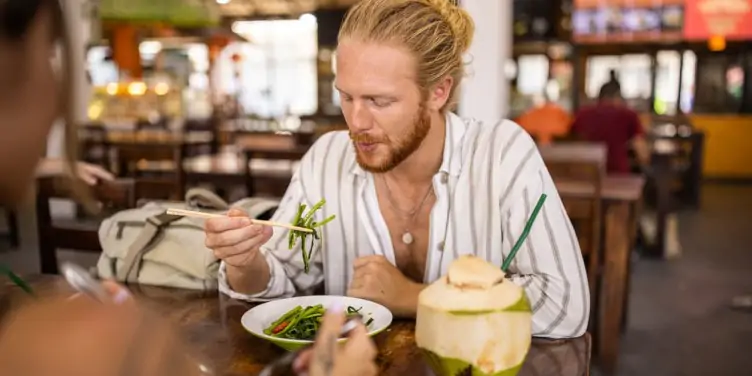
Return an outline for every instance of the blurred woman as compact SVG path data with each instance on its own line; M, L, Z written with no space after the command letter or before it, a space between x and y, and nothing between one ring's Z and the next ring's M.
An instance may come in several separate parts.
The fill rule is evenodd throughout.
M199 375L200 369L188 359L182 345L169 325L153 314L135 304L126 290L117 284L104 282L113 297L113 304L102 304L85 297L54 297L32 303L5 315L0 327L0 375L38 376L56 374L86 376L132 375L136 376ZM25 195L39 169L44 170L44 165L38 167L52 123L62 115L65 121L66 163L47 162L50 169L81 175L82 170L75 167L77 134L71 110L74 97L69 89L70 83L83 73L83 68L71 66L71 54L76 52L66 48L69 40L58 0L0 0L0 205L15 203ZM344 318L339 314L327 317L326 330L322 330L323 338L310 353L300 358L296 368L311 375L375 375L373 344L362 327L354 333L350 346L335 349L330 339L339 329ZM63 67L56 72L51 63L54 46L62 41ZM74 179L79 198L86 200L85 184L79 179ZM93 179L110 178L109 174L99 177L95 171Z

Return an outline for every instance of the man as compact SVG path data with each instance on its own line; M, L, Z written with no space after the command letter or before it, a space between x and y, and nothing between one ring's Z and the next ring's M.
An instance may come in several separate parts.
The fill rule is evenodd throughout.
M363 0L350 10L340 30L336 82L349 132L332 132L322 136L304 157L273 219L280 222L292 222L300 203L310 205L326 198L325 206L315 217L318 222L335 213L337 218L322 228L323 240L316 244L310 271L305 273L299 242L288 250L287 231L254 225L238 211L232 211L229 218L210 219L206 222L207 244L223 262L220 268L220 290L235 298L258 301L290 296L299 292L309 292L324 282L327 294L356 296L383 304L398 316L415 317L419 291L445 273L450 263L462 254L474 254L498 265L507 257L541 193L549 197L511 269L513 282L525 287L533 308L533 331L536 336L559 337L580 336L587 328L589 301L585 272L577 240L552 181L531 138L515 124L506 120L494 125L464 121L449 111L464 71L462 55L471 43L474 25L465 11L443 0Z
M591 106L584 107L577 112L571 131L579 138L587 141L604 143L607 148L607 172L612 173L630 173L629 148L633 148L640 165L646 166L649 160L649 149L638 114L625 106L618 84L605 83L601 89L597 103Z

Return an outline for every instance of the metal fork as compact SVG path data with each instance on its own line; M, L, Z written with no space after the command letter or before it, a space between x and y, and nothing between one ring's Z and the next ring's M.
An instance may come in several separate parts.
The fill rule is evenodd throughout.
M261 372L258 376L270 376L274 375L274 372L278 370L289 370L297 357L304 351L313 346L309 345L302 349L294 352L290 352L268 364ZM342 327L340 331L340 337L346 337L351 331L355 329L360 322L362 322L362 316L358 314L349 319Z

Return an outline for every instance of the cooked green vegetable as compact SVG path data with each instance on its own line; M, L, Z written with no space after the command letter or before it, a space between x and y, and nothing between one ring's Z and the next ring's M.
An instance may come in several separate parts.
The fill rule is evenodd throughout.
M276 337L300 340L314 340L325 311L322 304L306 307L298 306L283 315L264 330L265 334ZM349 305L346 312L348 318L353 316L360 315L361 308L355 308ZM366 328L372 323L373 319L369 318L365 323Z
M309 211L304 215L306 204L301 204L291 225L310 229L314 232L310 233L296 230L290 230L288 237L289 249L293 249L299 238L301 242L301 249L304 266L304 271L308 274L310 267L310 261L314 247L314 240L310 240L308 249L306 249L306 240L310 235L316 240L320 239L319 228L333 220L336 215L332 215L319 222L314 222L314 213L322 208L326 201L323 199L309 209Z

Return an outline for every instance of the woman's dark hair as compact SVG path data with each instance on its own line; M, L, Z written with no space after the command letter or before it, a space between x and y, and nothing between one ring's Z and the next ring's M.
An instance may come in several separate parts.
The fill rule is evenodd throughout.
M77 67L73 66L73 57L71 47L71 36L65 22L60 0L0 0L0 39L14 43L19 43L23 42L39 12L46 8L50 12L52 19L52 40L61 44L62 59L63 63L62 90L63 105L61 109L61 114L65 121L65 157L68 176L74 177L74 165L78 157L77 149L78 139L77 131L78 129L73 111L75 107L75 97L72 93L72 84L78 76ZM78 179L74 179L72 187L74 196L81 202L88 211L95 212L97 208L91 198L91 194Z
M49 7L52 12L54 25L53 29L57 33L62 27L62 12L58 0L0 0L0 37L12 40L18 40L23 38L28 31L33 20L42 7ZM60 34L53 37L59 38Z

